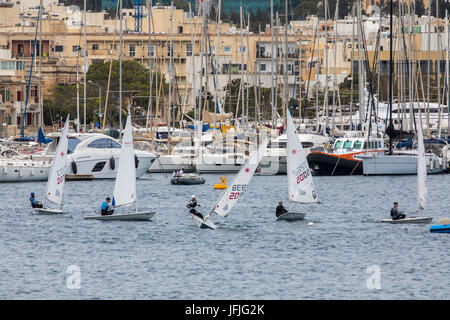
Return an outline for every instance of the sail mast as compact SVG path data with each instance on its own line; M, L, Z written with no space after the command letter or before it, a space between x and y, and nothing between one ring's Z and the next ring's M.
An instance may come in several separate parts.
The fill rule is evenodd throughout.
M147 4L148 8L148 16L149 32L148 30L149 35L148 39L149 43L148 45L149 73L149 101L147 115L146 128L146 132L148 132L149 124L149 117L150 119L150 131L152 134L153 112L152 96L153 78L152 74L153 72L152 64L151 47L152 47L151 40L151 33L152 33L151 29L152 11L152 7L151 0L148 0Z
M84 31L83 35L84 43L84 52L83 50L84 58L84 66L83 71L84 77L83 81L84 87L83 97L84 107L84 123L83 132L87 132L86 122L87 96L87 45L87 41L86 37L87 29L86 21L87 9L86 0L84 0L84 8L83 23Z
M232 181L224 191L205 218L205 220L214 212L222 217L226 216L231 209L236 203L240 196L242 192L244 192L247 186L266 151L268 140L267 136L246 162L241 168Z
M391 128L391 132L389 134L389 155L392 155L392 137L394 126L393 128L392 113L392 104L393 82L393 0L390 0L390 45L389 74L389 127Z

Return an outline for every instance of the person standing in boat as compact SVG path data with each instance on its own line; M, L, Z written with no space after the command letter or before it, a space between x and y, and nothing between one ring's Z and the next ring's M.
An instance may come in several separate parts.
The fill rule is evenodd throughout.
M40 202L35 199L35 195L34 192L31 192L31 195L30 200L29 198L32 208L43 208L43 206Z
M101 215L112 215L114 211L111 207L110 204L111 199L108 196L105 201L102 203L101 208Z
M282 202L280 199L279 204L276 209L276 217L278 217L282 215L283 214L288 212L283 205L283 200Z
M392 220L396 220L403 219L406 217L404 213L403 215L403 212L399 212L398 207L398 203L396 202L394 202L394 206L391 210L390 215L391 213Z
M189 211L190 213L195 215L201 218L202 219L204 219L203 215L194 208L198 205L200 208L200 206L197 202L195 195L193 195L190 201L186 206L190 209Z

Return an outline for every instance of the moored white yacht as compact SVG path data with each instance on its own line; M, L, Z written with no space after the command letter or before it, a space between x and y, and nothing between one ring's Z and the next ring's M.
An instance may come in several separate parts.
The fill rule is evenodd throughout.
M270 142L266 150L265 155L261 161L258 170L258 174L263 175L267 175L286 174L287 155L286 151L287 141L287 134L283 134ZM308 155L311 149L314 148L324 147L325 144L329 142L329 138L325 136L312 133L299 133L298 136L301 142L306 155Z
M91 175L96 179L115 179L119 161L121 144L109 136L99 133L69 133L68 154L68 160L70 164L70 168L67 174L82 175ZM143 176L147 171L151 164L155 161L156 157L153 153L149 152L135 150L136 176L138 178ZM53 140L42 155L33 155L34 159L53 157L58 139L52 137L60 134L50 135Z
M21 182L42 181L46 181L48 177L51 166L51 161L37 161L29 159L13 158L2 158L0 161L0 182Z

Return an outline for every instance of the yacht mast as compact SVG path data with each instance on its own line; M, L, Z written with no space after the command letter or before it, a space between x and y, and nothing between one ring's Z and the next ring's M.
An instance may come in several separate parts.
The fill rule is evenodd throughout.
M86 0L84 0L84 13L83 17L84 37L83 35L84 41L84 52L83 50L84 56L84 66L83 70L84 76L83 82L84 80L84 94L83 98L84 104L84 123L83 132L87 132L86 121L86 112L87 96L86 98L87 92L87 85L86 81L87 81L86 77L87 71L87 41L86 36L87 28L86 21L87 9Z
M191 45L192 49L191 51L192 76L193 77L192 82L192 99L194 115L194 122L197 121L197 113L196 96L197 92L196 91L196 87L195 66L195 61L194 56L195 58L194 52L195 48L194 46L195 42L194 41L194 37L193 33L194 33L192 20L192 11L191 4L189 1L190 26L191 36Z
M325 55L325 70L326 74L325 79L324 105L325 109L324 112L325 114L323 130L323 135L327 136L327 131L326 131L328 124L328 1L324 0L325 22L325 43L324 47Z
M441 128L442 124L441 117L442 113L441 104L440 80L441 77L440 72L441 49L440 42L441 41L440 36L440 29L439 8L439 1L436 1L436 21L437 43L437 72L436 80L437 82L437 92L438 114L438 137L440 140L441 136Z
M392 105L393 83L393 48L393 0L390 0L390 46L389 51L390 49L389 70L389 124L390 129L391 127L391 131L389 134L389 155L392 155L392 137L394 129L393 125L392 116Z
M149 110L147 111L146 132L148 131L149 125L149 116L150 118L150 133L152 133L153 124L153 110L152 93L153 81L152 77L153 69L152 61L151 48L152 48L151 37L152 30L151 29L152 23L151 25L152 15L152 5L151 0L147 1L149 30L148 32L149 36L148 40L149 42L148 46L149 72Z
M272 111L271 109L272 115L272 129L275 128L275 94L274 90L275 74L275 58L274 37L274 31L273 10L273 0L271 0L270 3L271 17L270 15L271 35L271 103Z
M122 0L119 0L120 5L119 9L120 19L120 27L119 25L120 31L120 41L119 48L120 46L119 55L119 126L120 140L122 137L122 66L123 44L123 27L122 29L123 17Z
M172 93L173 71L173 34L172 36L173 28L173 1L171 1L170 27L170 33L169 54L169 84L168 103L167 116L168 138L168 151L170 155L170 150L170 146L171 124L171 115Z
M285 0L285 21L284 36L285 40L284 61L284 65L283 69L284 73L284 103L282 115L283 119L283 124L286 119L286 110L288 107L288 39L287 35L288 21L288 2L289 1Z
M41 16L39 20L39 55L38 65L39 69L39 84L38 88L39 114L38 125L39 127L43 125L43 104L42 97L43 99L42 82L42 73L41 64L43 47L42 46L42 33L43 5L43 0L40 0Z

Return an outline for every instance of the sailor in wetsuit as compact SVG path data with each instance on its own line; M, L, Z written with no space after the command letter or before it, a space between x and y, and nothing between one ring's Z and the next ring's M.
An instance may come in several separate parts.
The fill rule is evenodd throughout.
M31 192L31 196L29 200L30 200L31 206L34 208L43 208L43 206L40 202L35 199L35 195L34 192Z
M398 207L398 203L396 202L394 202L394 206L391 210L390 214L392 218L392 220L396 220L403 219L406 217L404 213L403 215L403 212L399 212Z
M289 211L285 209L283 205L283 200L282 202L280 199L279 204L276 209L276 217L278 217L282 215L283 214L288 212Z
M110 203L111 199L108 197L107 196L106 201L103 202L101 206L101 215L112 215L114 211L115 210L111 209Z
M198 205L199 206L200 206L197 202L195 195L193 195L190 201L186 206L190 209L189 211L190 213L195 215L203 219L204 219L203 215L194 208Z

